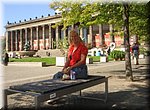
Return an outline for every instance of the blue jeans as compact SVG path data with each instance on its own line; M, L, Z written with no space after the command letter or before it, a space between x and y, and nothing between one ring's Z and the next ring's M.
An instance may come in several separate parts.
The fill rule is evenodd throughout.
M138 50L134 50L133 53L134 53L134 57L137 58L138 58Z
M75 73L75 78L78 79L84 79L88 78L88 72L87 65L81 65L72 69ZM63 77L63 73L61 72L57 72L53 77L53 79L62 79Z

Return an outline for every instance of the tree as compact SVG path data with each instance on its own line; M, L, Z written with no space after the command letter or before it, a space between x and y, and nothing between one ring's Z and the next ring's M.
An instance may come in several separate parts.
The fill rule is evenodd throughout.
M6 48L6 37L2 37L1 40L1 53L2 51L1 55L2 54L6 52L5 46Z
M109 3L95 2L85 2L87 1L79 2L60 2L56 1L51 4L50 3L50 7L54 9L60 9L58 10L62 11L62 20L60 24L63 24L65 29L68 26L78 23L80 26L80 27L84 27L96 24L114 24L114 33L110 33L113 34L119 34L124 36L124 40L126 51L126 60L125 58L126 64L126 75L129 79L133 80L132 70L130 56L130 47L129 40L130 34L135 34L143 36L147 37L146 36L147 32L145 27L147 23L147 19L148 19L147 15L145 14L146 10L145 4L142 4L142 6L138 5L140 4L131 3L119 2L115 4L110 2ZM139 27L141 26L145 28L143 28ZM142 17L140 16L143 15Z
M125 43L126 53L125 57L126 61L125 59L126 63L125 61L126 65L125 63L126 69L126 77L132 80L133 80L132 69L130 55L130 50L129 35L129 5L126 3L123 4L124 10L123 14L124 26L124 35L125 39L124 37Z
M147 38L148 44L150 44L150 12L149 14L150 6L150 2L148 2L146 6L148 11L147 12L148 19L147 22L147 31L148 33L147 32L148 37Z

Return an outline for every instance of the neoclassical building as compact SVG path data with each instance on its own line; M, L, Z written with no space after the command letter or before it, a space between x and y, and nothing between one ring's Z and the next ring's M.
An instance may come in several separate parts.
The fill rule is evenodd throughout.
M108 46L111 41L112 43L112 39L111 36L106 35L106 33L110 32L112 28L112 25L101 25L101 24L90 26L87 28L83 28L79 29L78 26L79 25L73 25L64 30L63 29L62 30L63 26L57 26L56 28L52 28L52 26L56 23L61 21L61 15L55 14L57 15L50 16L50 14L49 13L47 17L40 16L42 17L40 18L35 17L35 19L30 18L29 20L20 21L17 23L9 23L9 21L5 27L6 29L5 37L6 35L6 50L7 52L14 51L20 51L24 50L24 47L27 42L30 42L30 50L43 50L54 49L58 47L55 47L54 42L60 40L58 39L63 39L64 36L69 36L69 31L73 28L77 29L79 33L80 37L81 37L84 39L85 43L90 44L94 47L102 44L104 41ZM100 37L101 36L103 36L104 34L106 38L105 40ZM118 41L120 42L119 45L122 43L122 40ZM96 36L99 36L97 40L97 38Z

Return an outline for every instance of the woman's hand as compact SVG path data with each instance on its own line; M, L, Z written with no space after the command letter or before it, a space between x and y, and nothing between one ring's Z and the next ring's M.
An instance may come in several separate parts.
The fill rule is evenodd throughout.
M62 72L66 74L68 71L69 63L70 61L67 57L67 60L64 67L63 66Z
M69 75L71 68L72 67L68 67L66 68L65 68L61 71L65 74L68 74Z

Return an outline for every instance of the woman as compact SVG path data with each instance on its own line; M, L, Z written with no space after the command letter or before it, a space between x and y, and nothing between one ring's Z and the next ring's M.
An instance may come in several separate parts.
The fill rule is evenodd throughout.
M87 47L85 46L77 32L74 30L73 29L70 33L70 37L69 42L70 44L68 53L68 57L64 67L63 67L62 71L61 71L57 73L53 76L53 79L63 79L63 76L69 76L64 79L70 79L70 72L73 71L75 72L75 79L82 78L87 78L88 76L87 72L86 59L88 51Z

